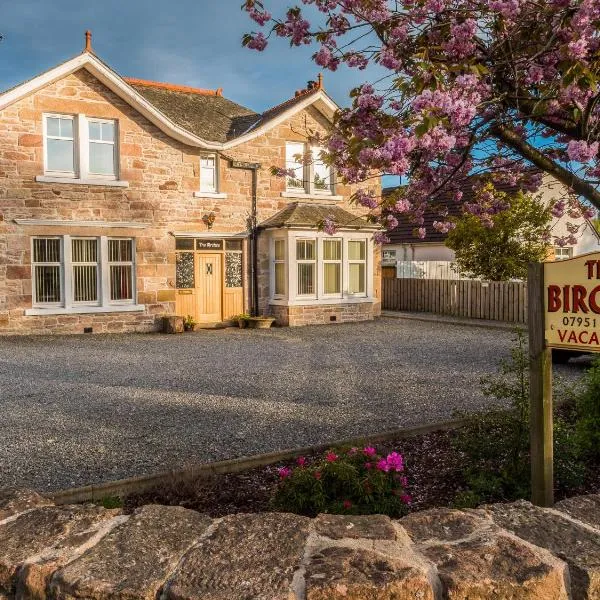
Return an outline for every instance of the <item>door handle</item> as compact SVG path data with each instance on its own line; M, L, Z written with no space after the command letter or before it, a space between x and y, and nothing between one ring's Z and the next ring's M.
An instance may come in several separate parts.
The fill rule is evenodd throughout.
M207 263L206 266L206 275L212 275L213 273L213 266L211 263Z

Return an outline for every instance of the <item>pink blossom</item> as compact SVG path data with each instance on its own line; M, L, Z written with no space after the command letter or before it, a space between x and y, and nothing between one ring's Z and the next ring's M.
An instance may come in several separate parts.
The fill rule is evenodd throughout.
M349 500L345 500L344 499L343 504L344 509L349 510L352 506L352 502Z
M384 472L388 472L390 469L390 467L386 459L381 459L377 462L376 467L377 469Z
M307 459L304 457L302 456L297 458L297 465L301 467L305 467L307 463Z
M570 159L579 162L587 162L598 155L599 143L597 142L589 143L583 140L571 140L567 147L567 152Z
M338 231L334 218L330 216L323 219L322 227L324 232L329 235L333 235Z
M284 479L290 476L292 472L292 469L288 467L282 467L278 469L278 474L281 479Z
M338 460L338 455L336 454L332 451L331 451L326 454L326 461L329 462L334 462Z
M365 462L364 464L364 468L367 470L371 470L372 468L372 463L370 462Z
M320 480L322 476L322 473L319 471L315 471L314 474L314 478L318 480Z
M377 453L375 448L371 446L368 446L363 449L363 451L364 455L368 457L374 457L376 454Z
M250 36L247 46L249 49L253 49L259 51L263 51L267 47L268 43L267 39L262 32L260 32L254 36Z
M407 494L404 494L400 496L400 500L405 504L410 505L412 502L412 498L411 496Z

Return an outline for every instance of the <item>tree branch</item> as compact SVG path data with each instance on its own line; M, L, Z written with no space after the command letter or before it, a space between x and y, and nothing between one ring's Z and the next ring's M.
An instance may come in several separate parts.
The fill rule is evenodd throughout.
M576 193L584 197L592 203L596 208L600 209L600 191L596 188L564 167L550 159L544 154L533 146L521 138L519 134L509 127L500 123L496 123L490 129L492 135L501 141L541 170L547 172Z

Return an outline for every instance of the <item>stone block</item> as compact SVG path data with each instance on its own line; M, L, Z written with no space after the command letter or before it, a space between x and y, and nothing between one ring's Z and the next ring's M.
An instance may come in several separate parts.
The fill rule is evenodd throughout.
M40 593L44 593L45 583L50 575L69 560L76 552L93 538L103 526L107 526L119 515L120 511L88 506L75 506L57 507L49 506L34 509L0 525L0 593L13 594L17 588L27 587L28 578ZM44 595L38 595L33 598L44 598Z
M53 597L88 600L128 600L134 598L152 600L158 597L161 588L185 553L200 539L212 522L210 518L197 512L180 507L149 505L137 510L128 521L115 528L86 553L57 572L52 579L50 590Z
M157 302L176 302L176 290L169 289L167 290L158 290L157 295Z
M354 539L366 539L395 540L397 535L393 522L388 517L381 515L337 515L321 514L315 520L315 532L319 535L333 539L341 539L345 538Z
M51 501L43 497L36 492L31 490L0 489L0 521L29 510L39 507L52 505Z
M309 531L310 519L290 514L267 513L252 515L233 515L224 518L209 535L187 554L177 572L165 587L164 600L191 600L200 598L214 600L288 600L294 574L301 564Z
M572 497L564 500L557 503L554 508L572 517L590 525L600 530L600 494L592 494L592 495Z
M600 531L592 529L560 515L560 513L533 506L530 502L520 501L512 504L499 504L482 507L482 513L488 515L499 526L513 533L520 538L547 550L567 562L570 573L573 598L600 598Z
M184 318L180 316L166 316L162 318L163 332L169 334L176 334L184 332Z
M422 554L436 565L438 576L442 582L444 598L455 599L484 600L489 598L523 600L565 600L569 598L567 565L543 548L538 548L500 529L484 513L466 513L449 509L437 509L409 515L399 521Z

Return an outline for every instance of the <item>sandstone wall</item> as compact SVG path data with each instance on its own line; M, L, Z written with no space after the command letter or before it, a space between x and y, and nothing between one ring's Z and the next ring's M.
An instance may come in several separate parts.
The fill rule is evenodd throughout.
M315 519L280 513L242 514L215 519L181 507L146 506L129 515L93 506L56 506L31 491L0 491L0 599L75 600L130 599L199 600L521 600L600 599L600 496L577 497L560 503L553 509L539 509L526 502L485 506L478 510L465 511L438 509L415 513L397 521L381 516L343 516L321 515Z

